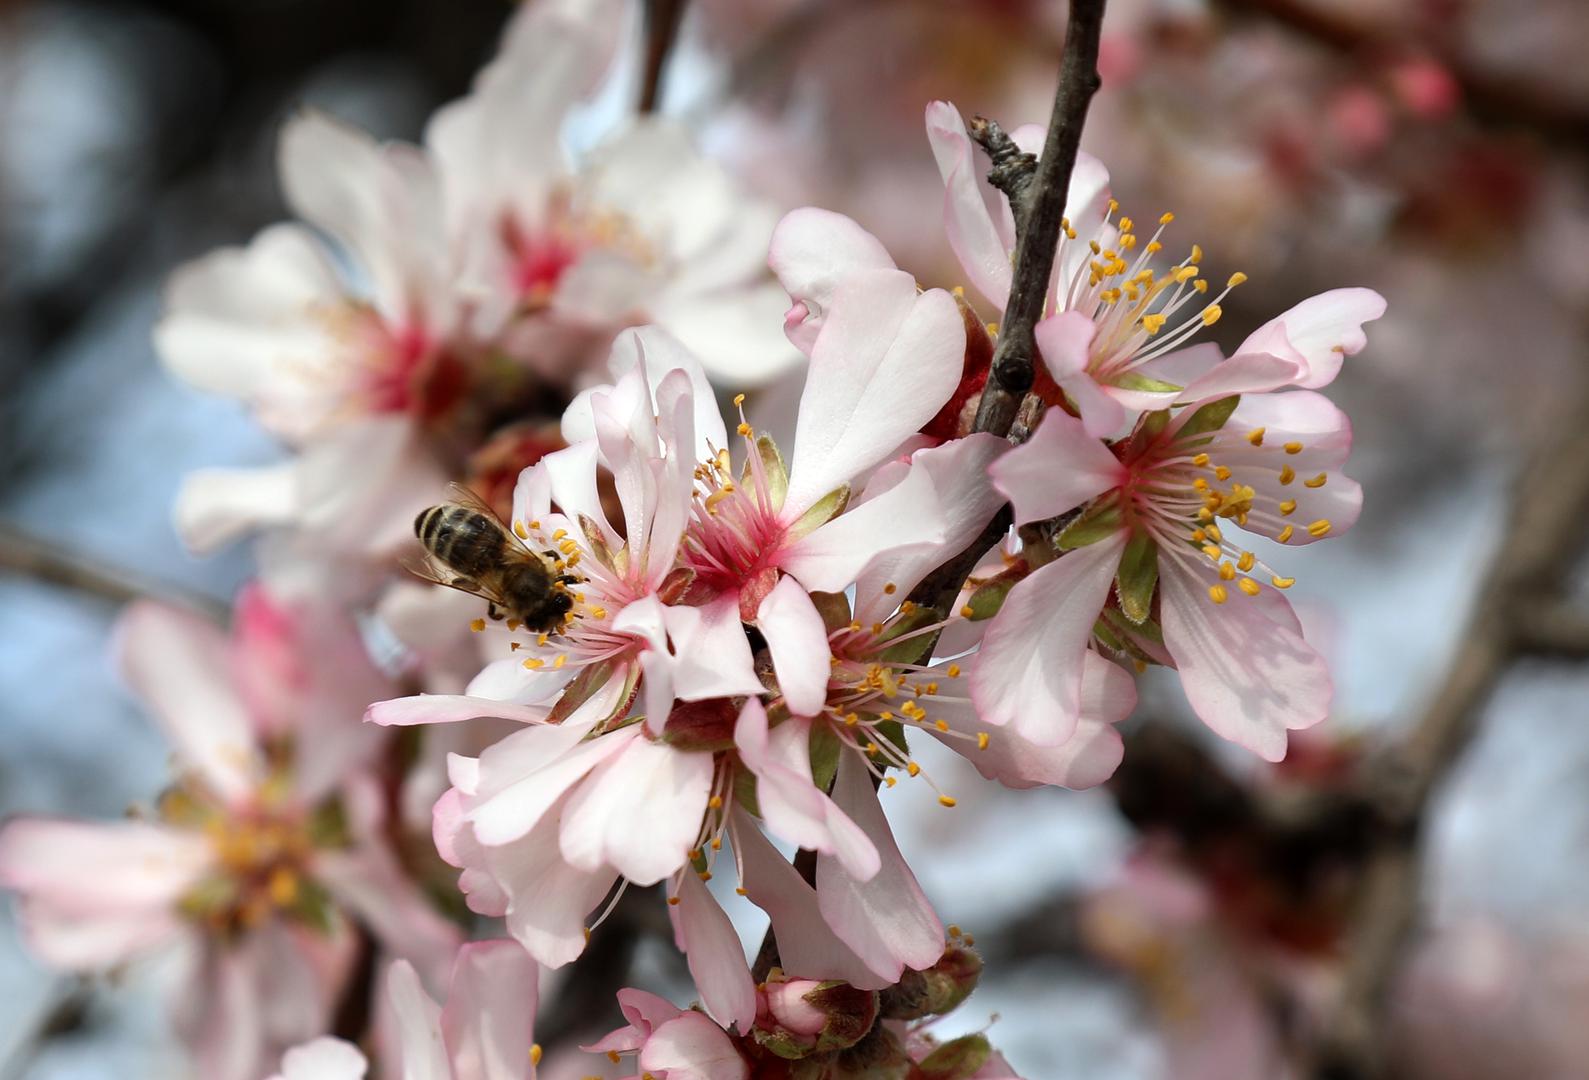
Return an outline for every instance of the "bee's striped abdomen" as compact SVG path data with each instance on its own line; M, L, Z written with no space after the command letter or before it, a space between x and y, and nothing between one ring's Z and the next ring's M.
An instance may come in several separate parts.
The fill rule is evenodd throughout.
M500 563L504 540L502 529L491 519L471 508L455 504L441 504L422 512L415 522L416 534L424 545L437 559L463 574L476 575L496 568Z

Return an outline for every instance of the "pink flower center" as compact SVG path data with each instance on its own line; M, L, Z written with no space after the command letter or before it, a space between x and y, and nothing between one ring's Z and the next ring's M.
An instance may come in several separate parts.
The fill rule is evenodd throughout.
M747 445L747 464L739 480L734 479L728 450L719 451L716 457L699 465L695 470L696 490L689 523L681 550L685 564L695 571L700 582L718 591L737 591L754 580L775 573L776 559L789 525L781 518L782 498L772 492L758 446L747 424L742 423L739 430Z

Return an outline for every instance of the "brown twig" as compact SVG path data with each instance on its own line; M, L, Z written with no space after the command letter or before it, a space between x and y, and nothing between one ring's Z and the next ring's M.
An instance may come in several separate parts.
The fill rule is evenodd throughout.
M1010 293L988 379L978 408L975 431L1007 435L1023 397L1032 386L1036 362L1035 325L1042 318L1072 173L1088 108L1101 83L1097 63L1105 0L1072 0L1056 96L1042 155L1028 175L1020 158L1004 153L994 166L1005 189L1015 191L1011 205L1018 229ZM979 121L984 138L992 133L986 121Z
M1483 707L1514 662L1538 653L1585 655L1584 621L1538 598L1559 595L1561 579L1581 552L1585 541L1577 524L1589 510L1589 429L1576 422L1539 446L1526 464L1508 515L1508 535L1490 565L1467 628L1440 689L1400 750L1377 758L1365 787L1388 827L1379 831L1369 852L1356 911L1349 933L1346 969L1339 998L1320 1039L1313 1074L1323 1080L1363 1080L1387 1075L1382 1023L1388 990L1416 923L1422 890L1419 844L1429 799L1474 737ZM1589 415L1589 401L1579 415Z
M644 65L638 109L642 113L655 112L659 101L662 83L668 61L675 43L687 0L646 0L644 7L644 26L645 42Z
M68 588L120 605L142 598L170 599L220 620L226 617L226 606L213 598L187 589L141 577L124 569L103 564L4 524L0 524L0 572L32 578Z

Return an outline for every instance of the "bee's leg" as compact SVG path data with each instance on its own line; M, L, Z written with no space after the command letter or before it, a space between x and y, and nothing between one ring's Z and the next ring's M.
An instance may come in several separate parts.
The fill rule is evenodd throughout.
M488 617L495 621L501 621L506 615L495 601L488 603Z
M561 583L570 585L574 584L578 584L580 579L573 575L566 574L558 576L557 580Z

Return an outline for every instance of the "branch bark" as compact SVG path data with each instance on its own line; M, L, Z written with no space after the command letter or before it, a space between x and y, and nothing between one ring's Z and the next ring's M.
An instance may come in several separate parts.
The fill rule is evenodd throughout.
M206 595L140 577L121 568L104 565L7 525L0 525L0 575L9 573L58 585L119 605L143 598L167 599L195 609L218 620L225 620L227 610L226 605Z

